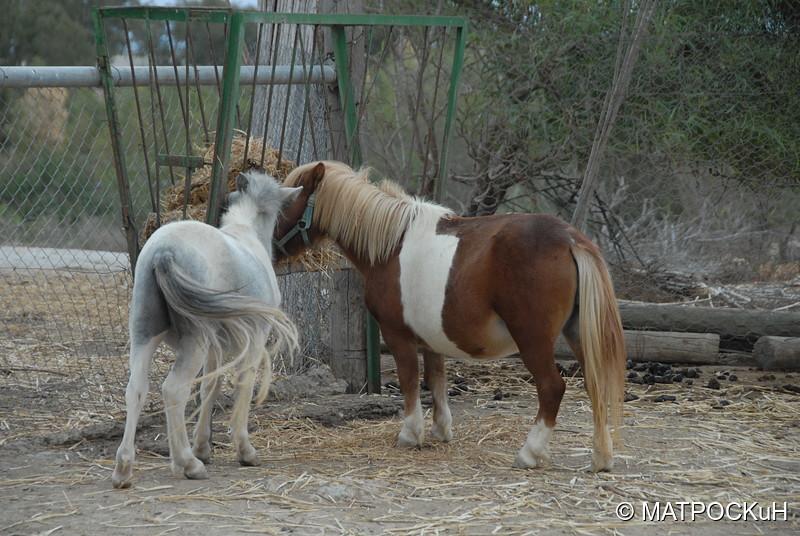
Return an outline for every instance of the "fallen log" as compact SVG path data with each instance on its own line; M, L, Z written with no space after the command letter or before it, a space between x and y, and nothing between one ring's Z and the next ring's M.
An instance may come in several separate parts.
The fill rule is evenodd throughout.
M760 368L764 370L800 370L800 338L796 337L779 337L768 336L760 338L755 344L753 351L753 357Z
M720 335L723 348L742 350L751 350L756 341L762 336L800 337L800 313L686 306L630 303L619 303L624 328L632 330L647 330L669 332L712 333Z
M626 330L624 334L628 359L638 362L654 362L692 364L716 364L718 359L720 337L716 334L710 334L639 331ZM556 344L555 355L559 359L574 359L574 355L563 337L559 337Z

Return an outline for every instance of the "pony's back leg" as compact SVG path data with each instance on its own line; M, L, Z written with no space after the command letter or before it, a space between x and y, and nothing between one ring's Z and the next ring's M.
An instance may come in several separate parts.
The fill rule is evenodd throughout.
M531 430L518 454L512 466L519 468L533 468L550 459L549 448L549 441L556 423L557 416L566 387L565 383L557 369L553 356L555 337L533 337L531 341L526 341L519 345L521 358L534 379L539 407Z
M521 294L508 301L514 306L508 308L501 316L505 321L509 332L517 345L522 361L534 379L539 407L531 430L512 465L518 468L534 468L549 460L550 456L548 446L556 421L561 402L566 389L566 384L557 369L553 354L555 341L565 319L569 313L561 302L569 304L569 300L553 300L544 304L533 299L527 299Z
M449 442L452 438L452 419L447 397L445 363L443 354L434 352L423 348L424 374L424 381L432 393L433 405L433 423L431 429L431 437L435 440Z
M207 353L207 344L200 344L196 338L191 336L183 336L177 346L176 361L162 385L162 392L164 400L167 425L167 433L170 450L172 472L176 474L182 473L189 479L206 479L208 475L204 464L193 453L190 447L186 427L185 407L190 394L193 381L202 367Z
M236 459L242 466L258 466L260 462L256 451L249 440L248 425L248 416L253 395L256 372L254 368L246 368L238 373L237 382L236 397L231 419L232 440L237 454ZM255 352L267 352L262 348ZM266 355L264 359L270 359Z
M209 350L208 356L203 366L203 375L208 377L201 382L199 412L193 435L193 454L200 460L206 464L210 461L212 453L212 419L215 403L221 390L222 378L214 374L220 363L219 351L212 345Z
M126 422L123 438L117 451L115 468L112 474L112 483L115 488L124 488L130 486L135 458L135 449L134 440L139 417L148 393L148 374L152 359L152 356L166 333L165 331L143 342L134 340L131 341L130 359L130 376L126 391Z

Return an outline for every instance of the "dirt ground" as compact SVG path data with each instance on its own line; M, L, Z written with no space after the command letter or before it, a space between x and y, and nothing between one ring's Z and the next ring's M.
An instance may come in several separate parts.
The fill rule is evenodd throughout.
M648 384L628 383L622 446L612 473L587 473L591 449L591 413L581 377L571 376L566 362L568 388L551 445L552 463L532 471L510 467L531 426L536 409L535 389L517 360L500 360L485 364L448 362L455 437L449 444L427 442L421 450L400 450L393 447L402 417L400 394L390 384L395 378L391 361L385 361L383 395L332 395L270 402L251 413L251 437L262 458L261 467L238 467L227 442L224 410L215 415L216 448L208 480L192 481L170 474L163 421L157 414L147 418L137 438L140 451L133 488L113 490L110 479L118 437L112 432L106 437L48 446L41 440L10 441L0 448L0 535L85 534L154 535L165 534L504 534L738 535L800 534L800 374L758 371L743 364L671 371L684 376L680 382Z

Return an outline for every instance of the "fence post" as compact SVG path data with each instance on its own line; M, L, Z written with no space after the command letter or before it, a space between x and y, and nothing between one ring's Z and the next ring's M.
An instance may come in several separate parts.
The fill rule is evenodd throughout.
M133 207L130 195L130 188L118 115L113 90L113 79L110 72L110 63L103 25L100 20L99 8L95 7L92 10L92 22L95 36L98 59L98 66L101 74L111 145L114 157L114 163L118 184L118 192L120 197L123 227L125 232L129 256L131 273L134 274L138 253L138 238L133 215Z
M239 71L241 64L241 51L244 35L243 17L241 12L233 12L231 18L223 76L222 94L219 113L211 183L208 202L207 223L218 226L222 202L226 192L234 125L235 110L239 85Z

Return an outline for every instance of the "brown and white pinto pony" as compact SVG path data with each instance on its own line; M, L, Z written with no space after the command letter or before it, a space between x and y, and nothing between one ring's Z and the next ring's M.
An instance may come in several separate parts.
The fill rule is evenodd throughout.
M367 179L368 170L354 171L343 163L327 161L300 166L287 177L284 185L316 188L315 212L308 232L312 244L326 236L336 242L364 279L366 306L378 322L384 341L395 359L404 400L405 418L397 443L398 447L420 447L424 440L424 419L419 397L418 347L422 348L425 381L433 395L433 422L430 434L434 440L448 441L452 438L451 417L447 399L444 355L460 358L491 359L518 353L535 380L539 407L533 426L513 465L517 468L534 468L549 459L548 445L566 386L552 358L557 334L563 333L582 368L593 411L594 429L593 470L602 471L612 469L612 442L607 419L619 428L624 385L625 351L621 322L609 273L596 245L577 229L556 217L538 214L510 214L471 218L459 217L446 208L408 196L395 183L370 184ZM305 247L297 238L286 243L288 253L297 254Z

